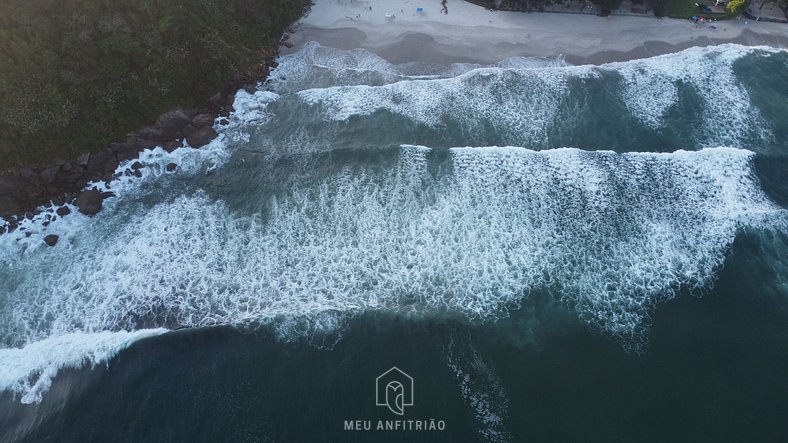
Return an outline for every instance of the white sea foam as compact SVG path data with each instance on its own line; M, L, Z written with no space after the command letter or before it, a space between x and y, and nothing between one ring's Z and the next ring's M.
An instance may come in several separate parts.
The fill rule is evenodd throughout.
M199 149L185 147L168 152L159 147L140 152L138 159L124 162L115 171L116 178L110 183L102 181L89 183L85 189L97 188L102 191L111 191L115 195L103 201L105 210L96 217L103 217L129 193L138 194L145 191L144 184L149 184L166 175L173 175L165 169L169 163L177 164L177 175L192 174L221 165L230 157L222 137ZM61 246L81 234L82 230L90 228L92 218L81 214L73 204L51 205L39 208L39 212L32 219L23 219L19 224L19 228L10 234L0 235L0 262L12 259L19 249L28 250L47 248L43 240L46 235L53 234L60 236L58 245ZM64 217L57 216L55 211L62 206L70 208L70 214ZM139 171L140 177L135 176L131 167L136 161L144 165Z
M752 105L748 91L735 75L734 64L744 56L755 53L773 53L777 49L726 44L718 46L692 48L676 53L645 59L594 66L567 66L562 60L546 61L513 58L488 67L470 64L459 64L433 71L434 75L423 77L403 75L398 68L365 51L352 52L353 69L343 69L300 53L289 56L275 72L288 73L288 81L274 83L284 90L295 91L307 106L315 106L325 121L346 121L354 117L368 118L382 110L407 118L436 130L445 129L453 123L466 134L475 134L491 126L497 135L510 142L532 146L548 146L548 132L565 126L574 116L561 113L562 105L573 97L582 106L596 106L585 101L584 81L611 72L621 76L620 98L631 113L646 125L656 130L664 129L666 114L682 100L700 99L703 114L692 127L694 144L701 147L726 146L744 147L753 139L769 142L774 138L757 108ZM316 76L314 69L327 70L322 75L331 79L323 82L289 81L290 77L300 78L297 73ZM305 51L338 51L327 48L309 46ZM681 95L682 90L690 91L694 96Z
M746 226L766 227L786 214L763 195L751 171L751 152L725 148L667 154L621 154L563 149L538 152L517 148L461 148L451 150L451 172L434 177L429 170L430 149L405 146L395 167L347 166L315 186L294 184L271 201L269 217L234 215L223 203L198 192L158 203L146 210L93 219L90 228L61 250L39 249L4 263L0 331L1 342L10 348L85 331L128 330L153 327L239 325L255 322L272 323L284 337L340 328L349 314L380 310L423 315L457 314L480 320L497 318L534 290L548 290L576 310L581 319L635 347L644 341L651 307L674 296L676 289L709 287L739 228Z
M231 146L250 142L255 128L292 115L276 113L285 96L319 107L325 120L340 120L385 110L407 116L429 126L440 126L447 119L488 123L520 132L530 143L542 142L573 77L594 76L604 67L515 69L459 67L472 69L454 78L403 80L377 87L359 86L304 90L293 96L264 92L239 92L229 125L217 127L222 136L203 149L149 150L141 155L143 179L127 177L131 163L122 164L117 173L125 176L110 185L96 184L117 194L99 215L89 218L75 213L44 226L45 215L12 234L0 236L0 347L1 389L15 389L28 401L37 401L58 368L104 360L133 339L134 330L163 327L270 323L282 339L316 338L314 344L330 347L350 315L380 309L416 315L461 315L474 320L497 319L533 291L548 291L576 310L580 318L636 348L644 341L651 307L683 288L708 288L740 227L784 227L785 213L765 197L752 173L752 152L726 148L667 154L621 154L563 149L537 152L519 148L456 148L438 174L429 167L434 155L429 148L404 146L395 166L349 164L321 179L287 183L270 198L265 216L233 213L224 202L199 190L176 193L135 207L129 198L167 187L171 178L200 174L228 162ZM74 338L73 353L46 357L52 347ZM44 247L41 239L50 232L62 236L56 248ZM656 123L670 105L660 106L646 119ZM168 163L180 165L174 175L165 171ZM92 344L86 333L106 338Z
M679 101L679 84L683 83L697 93L703 101L703 119L702 130L696 136L703 146L736 145L746 133L753 129L765 127L757 109L751 105L748 92L738 81L733 71L734 62L757 51L774 52L778 50L767 47L749 47L733 44L716 46L690 48L678 53L625 62L603 65L601 69L612 70L621 74L624 79L622 94L630 111L647 125L655 129L664 126L665 113ZM758 134L768 140L770 133Z
M374 87L364 86L335 87L300 91L297 96L308 106L317 106L324 120L342 121L358 116L368 116L382 110L402 116L436 129L453 121L458 122L463 130L469 134L482 130L486 126L492 126L503 133L517 135L518 140L531 144L547 144L547 130L555 125L555 119L559 106L568 93L567 80L571 77L594 74L591 68L574 67L570 70L515 70L496 68L477 69L453 78L428 80L405 80L392 84Z
M478 69L489 67L524 70L551 67L568 66L563 57L542 58L520 57L511 57L489 66L479 64L457 63L446 66L436 64L416 63L392 64L379 56L364 49L343 50L322 46L315 42L309 42L298 52L282 56L278 59L279 65L273 72L267 85L282 93L335 86L372 85L382 85L410 79L430 79L454 77Z
M258 91L252 94L239 90L234 103L235 112L228 117L229 124L225 126L218 125L214 128L221 134L208 144L198 149L183 147L168 152L159 146L139 152L138 158L121 163L113 174L115 178L109 183L102 181L88 183L85 188L111 192L115 195L104 200L104 210L97 218L105 217L127 194L137 195L155 190L155 186L147 186L169 176L192 175L209 172L226 163L231 154L227 144L249 140L249 128L265 123L271 118L266 112L267 106L280 97L270 92ZM61 205L50 204L38 208L36 215L29 219L22 219L14 232L0 236L0 262L11 259L20 250L47 248L42 239L49 234L59 235L61 246L80 234L82 230L90 228L92 218L82 215L72 203ZM57 216L56 211L61 207L68 207L71 213L64 217ZM166 171L169 164L175 164L178 168L172 172ZM137 162L143 166L137 170L131 167ZM9 223L0 217L0 226L5 226Z
M59 370L70 368L79 368L87 364L94 366L108 361L118 353L136 341L165 333L167 329L150 329L130 332L124 331L112 332L106 331L90 333L80 331L53 337L29 344L19 349L14 348L0 349L0 390L7 390L21 396L21 402L27 404L41 401L45 392L50 388L53 379Z

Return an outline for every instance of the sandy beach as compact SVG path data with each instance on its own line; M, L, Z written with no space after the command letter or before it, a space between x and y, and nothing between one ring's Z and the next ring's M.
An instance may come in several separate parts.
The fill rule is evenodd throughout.
M562 55L572 64L600 63L641 58L673 52L692 46L703 46L733 42L748 45L766 45L788 49L788 24L757 22L745 19L714 22L712 26L697 26L687 20L621 16L600 17L591 15L550 13L531 13L491 11L462 0L447 0L447 14L442 13L440 0L316 0L310 13L299 22L289 40L293 47L283 52L293 51L310 41L341 49L365 48L394 63L414 61L446 64L456 62L492 63L511 56L545 57Z

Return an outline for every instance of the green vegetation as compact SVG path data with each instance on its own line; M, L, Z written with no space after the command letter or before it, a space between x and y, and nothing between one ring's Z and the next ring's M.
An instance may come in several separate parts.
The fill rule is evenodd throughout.
M122 140L126 133L155 122L158 115L175 108L196 107L221 89L232 73L259 62L260 48L271 43L288 24L300 17L309 0L5 0L0 3L0 171L13 166L47 164L58 158L65 159L102 148L112 141Z
M620 6L622 0L592 0L593 3L598 7L602 15L610 15L612 11Z
M730 15L719 13L705 13L694 4L698 3L702 5L709 3L701 0L650 0L650 4L655 15L659 17L665 16L672 18L679 18L688 19L693 16L704 16L716 19L723 19L730 18Z
M687 18L702 15L717 19L724 19L736 17L741 12L715 13L705 13L694 3L705 4L710 0L631 0L634 5L648 4L656 17ZM564 0L502 0L497 9L519 11L543 11L548 6L564 5ZM586 0L590 3L595 4L602 15L608 15L614 10L620 7L622 0ZM492 9L496 9L495 0L467 0L473 3ZM788 8L788 0L776 0L782 4ZM749 0L733 0L733 2L749 2Z
M728 13L733 15L737 15L743 12L748 5L750 0L730 0L730 2L726 5L726 9Z

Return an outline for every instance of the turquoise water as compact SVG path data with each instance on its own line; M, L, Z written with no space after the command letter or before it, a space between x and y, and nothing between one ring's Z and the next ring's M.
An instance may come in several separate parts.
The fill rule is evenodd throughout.
M144 153L144 179L125 177L110 185L118 195L98 217L68 216L45 227L32 221L23 232L0 237L0 436L7 440L54 440L447 441L775 441L787 431L788 383L784 376L788 352L788 173L788 55L782 50L726 45L604 66L569 66L561 59L507 59L493 66L392 65L366 51L340 51L309 44L302 51L282 58L270 81L254 94L239 92L229 125L217 125L222 137L203 149ZM413 377L413 402L401 417L376 402L375 379L394 365ZM378 419L445 423L443 430L375 430ZM56 248L43 247L40 239L51 232L62 236ZM363 430L346 430L346 422L360 420Z

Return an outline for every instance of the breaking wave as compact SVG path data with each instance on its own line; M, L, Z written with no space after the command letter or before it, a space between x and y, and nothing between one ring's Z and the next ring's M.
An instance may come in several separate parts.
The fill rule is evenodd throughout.
M644 342L650 308L684 288L703 288L711 284L739 227L764 226L785 214L762 194L751 170L752 152L725 148L667 154L621 154L563 149L538 152L519 148L452 148L444 160L429 148L405 146L393 167L364 164L343 167L316 187L295 183L270 198L267 215L240 216L199 190L130 214L121 225L116 216L95 219L89 236L80 236L69 249L45 250L6 265L6 301L0 313L0 340L9 347L86 331L109 331L276 322L280 318L298 319L308 329L340 324L340 317L380 309L412 315L461 315L473 321L496 319L533 291L548 290L575 310L580 318L635 347Z
M688 49L678 53L639 60L595 66L569 66L561 60L511 59L492 66L464 65L437 67L419 66L433 74L416 76L364 50L343 51L322 47L313 43L297 53L286 56L268 86L283 96L276 110L299 116L302 126L296 129L302 140L311 138L332 143L350 135L374 142L376 134L393 124L404 129L388 141L412 144L414 136L445 147L466 143L526 146L534 149L572 145L576 139L595 147L594 138L585 133L590 129L604 133L620 129L620 125L641 125L642 138L657 137L664 143L676 144L680 139L684 147L736 146L754 148L775 141L771 129L751 101L746 87L733 71L736 63L748 56L768 57L784 51L766 47L748 47L732 44ZM601 112L617 112L619 106L631 114L629 120L619 115L588 128L578 124L578 119L589 118ZM674 136L675 129L666 126L667 119L682 120L686 132ZM686 108L687 117L670 114L678 108ZM274 128L264 128L281 138L274 122Z
M600 84L615 84L615 97L645 128L660 128L690 89L703 99L703 123L694 132L697 148L722 140L741 147L754 129L766 140L769 131L731 70L734 63L749 54L770 54L770 50L729 45L604 66L567 67L563 60L510 59L493 66L391 65L366 51L337 51L313 45L283 58L265 92L239 92L227 126L217 127L221 137L202 149L146 150L141 156L143 178L133 177L129 162L120 166L116 182L93 184L116 194L96 218L73 214L55 220L55 207L0 238L0 390L13 390L26 402L40 401L57 369L104 362L134 341L178 327L268 324L283 340L306 339L317 346L332 347L351 316L377 310L415 316L451 316L473 322L494 321L534 293L548 293L565 304L581 319L636 351L646 343L651 309L683 290L706 290L712 285L734 239L742 229L785 229L786 213L765 196L753 171L753 151L723 147L663 153L550 149L556 126L592 105L570 105ZM526 146L457 148L481 139ZM712 71L728 92L719 95L705 75ZM53 232L62 238L55 248L45 247L41 238ZM459 378L468 371L463 362L452 360ZM490 432L505 439L507 431L490 423Z

